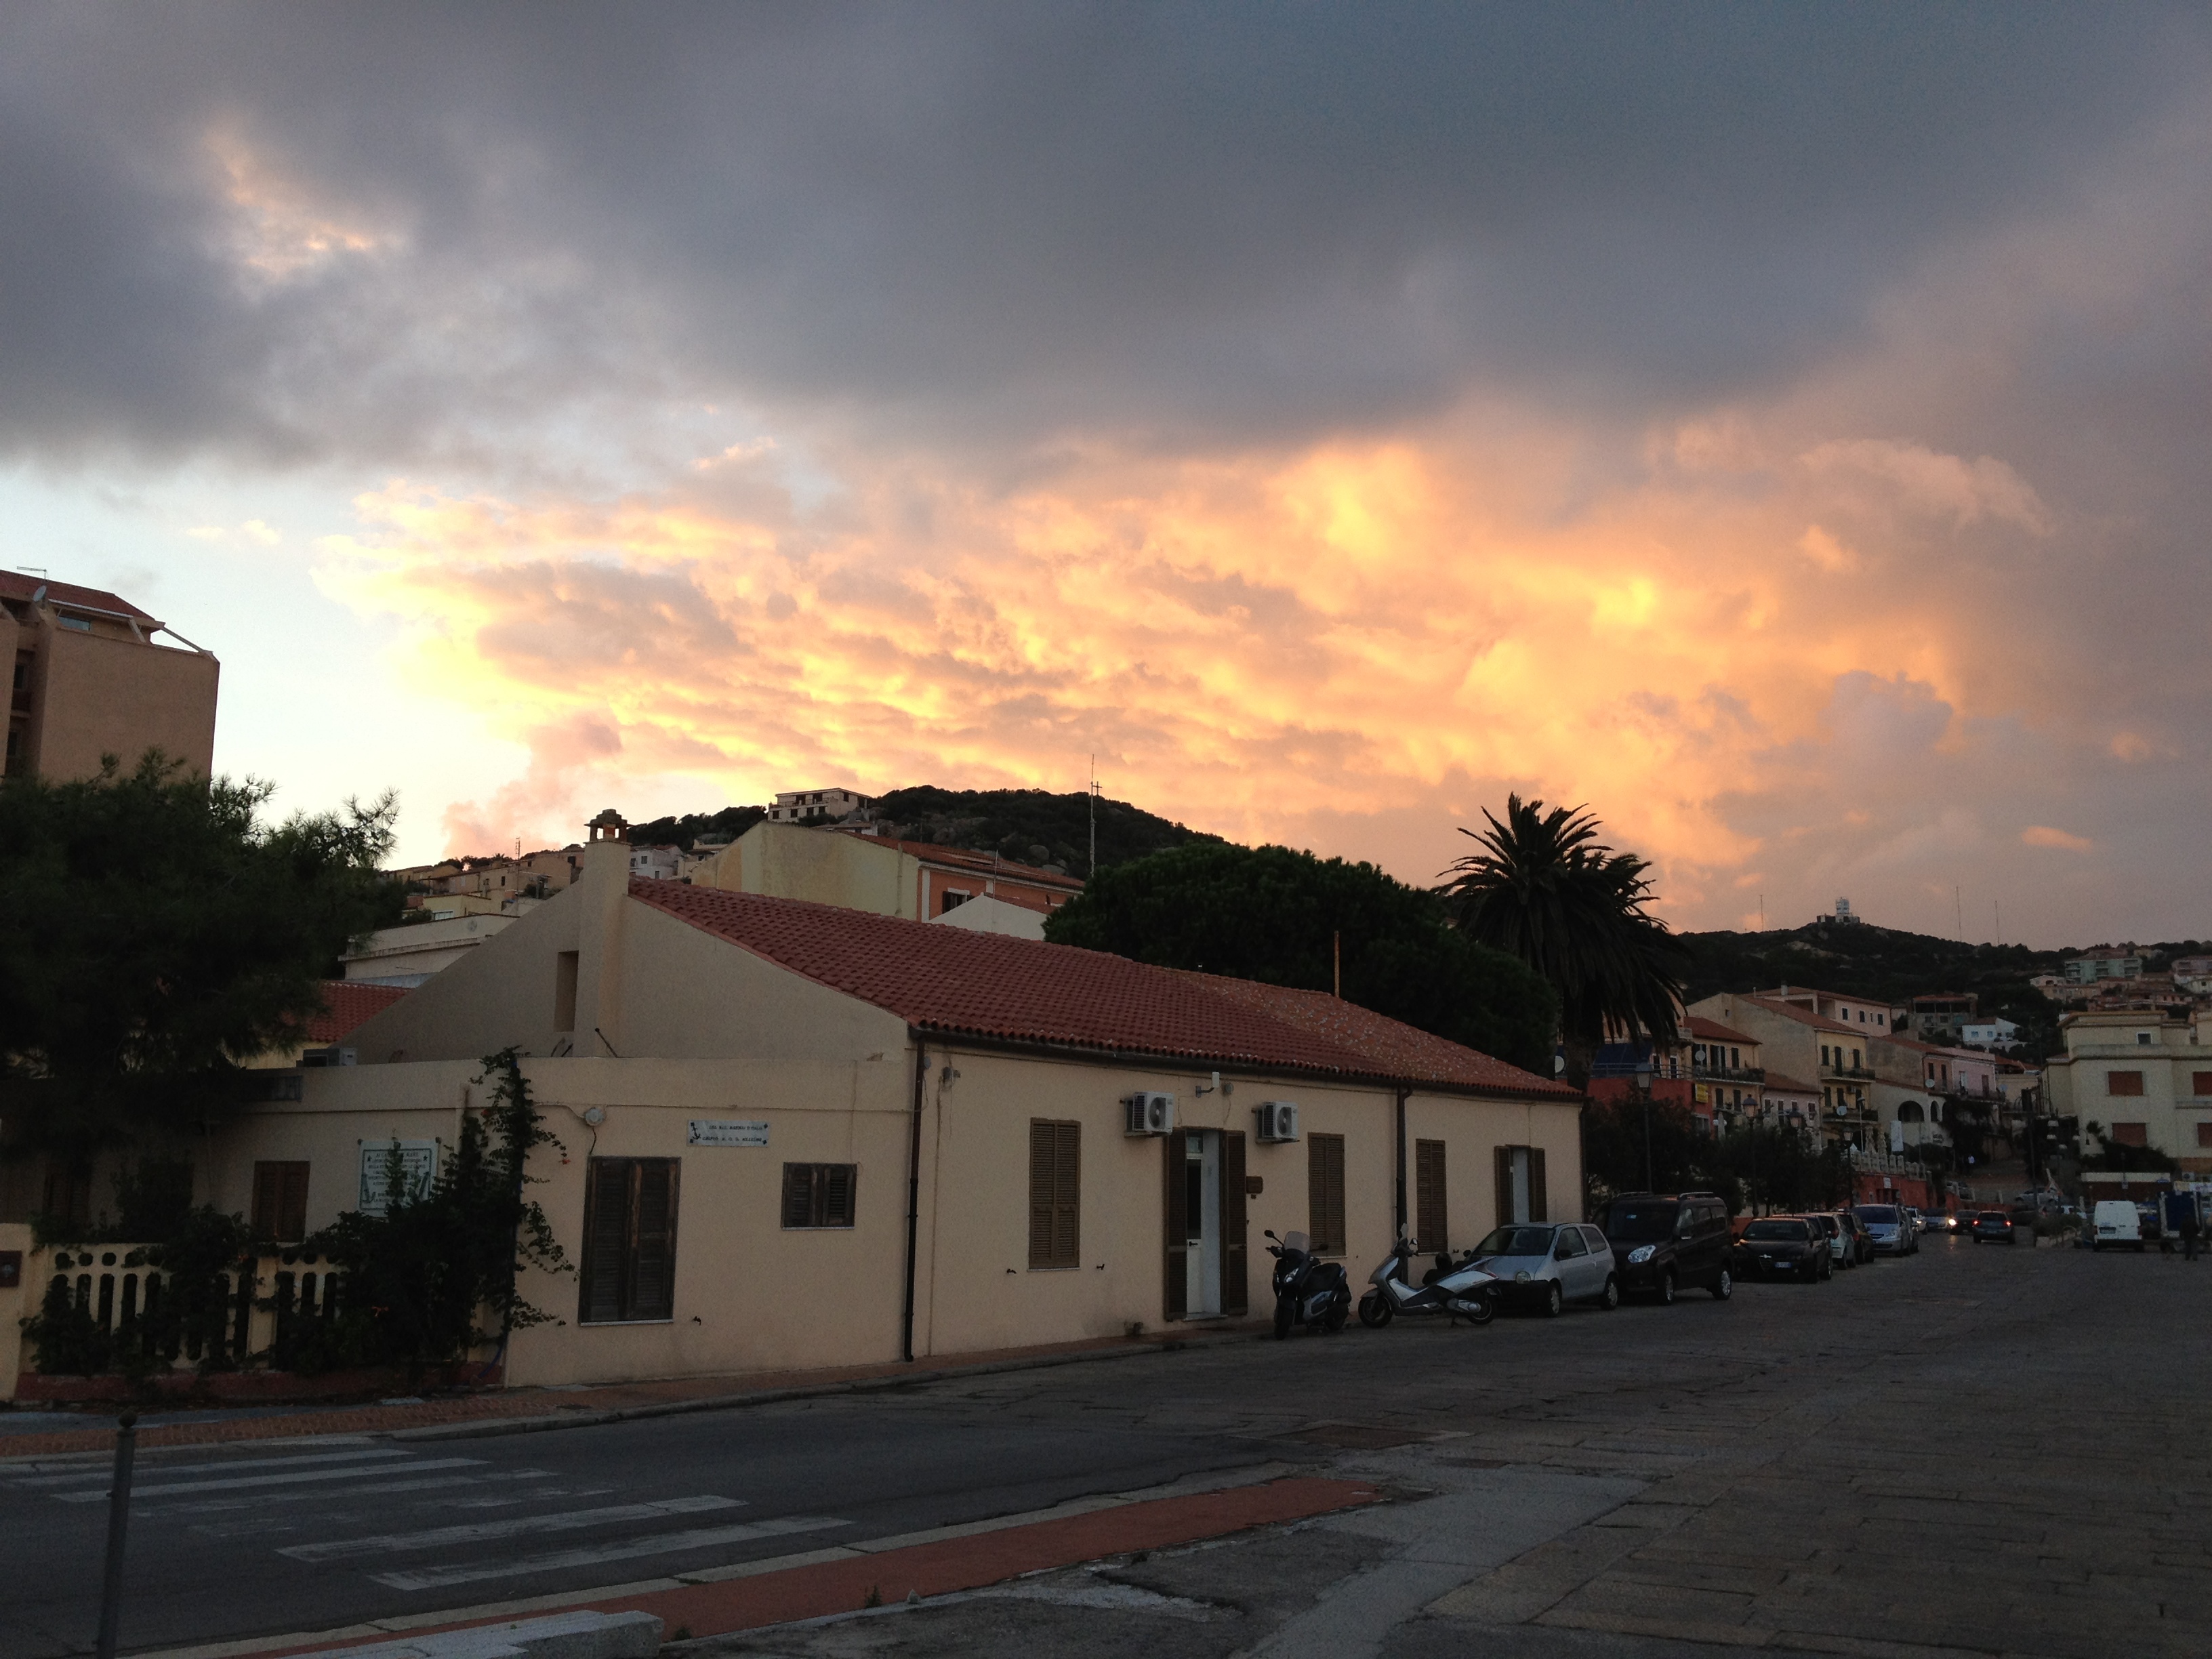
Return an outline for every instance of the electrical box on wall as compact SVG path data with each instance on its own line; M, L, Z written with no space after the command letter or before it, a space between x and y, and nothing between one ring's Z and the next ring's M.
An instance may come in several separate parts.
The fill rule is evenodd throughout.
M1275 1144L1294 1142L1298 1139L1298 1108L1295 1103L1285 1101L1262 1102L1254 1111L1257 1121L1256 1137L1260 1142Z
M1140 1091L1127 1097L1125 1103L1127 1110L1127 1133L1133 1136L1164 1135L1171 1132L1175 1126L1175 1097L1169 1093Z

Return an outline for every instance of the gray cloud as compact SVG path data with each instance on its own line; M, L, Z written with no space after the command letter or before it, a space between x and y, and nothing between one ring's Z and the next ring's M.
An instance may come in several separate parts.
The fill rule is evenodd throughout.
M2207 69L2204 15L2185 8L1060 8L580 9L18 8L0 27L0 445L47 455L101 448L405 459L677 395L858 416L984 438L1075 428L1202 444L1401 417L1448 401L1478 375L1565 398L1666 404L1768 385L1863 335L1875 294L1934 250L2042 204L2191 96ZM244 281L207 136L226 128L325 210L391 228L392 241L259 286Z

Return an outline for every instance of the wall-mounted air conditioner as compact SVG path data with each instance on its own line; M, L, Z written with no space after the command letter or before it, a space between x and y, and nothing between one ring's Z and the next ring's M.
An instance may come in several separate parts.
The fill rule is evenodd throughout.
M1298 1108L1295 1103L1285 1101L1267 1101L1261 1103L1254 1111L1257 1121L1256 1139L1262 1143L1279 1143L1295 1142L1298 1138Z
M1164 1135L1171 1132L1175 1126L1175 1097L1169 1093L1140 1091L1127 1097L1125 1103L1127 1112L1126 1133L1133 1136Z

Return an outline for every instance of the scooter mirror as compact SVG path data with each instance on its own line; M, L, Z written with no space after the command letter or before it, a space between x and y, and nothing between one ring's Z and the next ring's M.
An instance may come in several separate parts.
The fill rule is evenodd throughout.
M1277 1239L1277 1235L1271 1230L1265 1230L1262 1236L1270 1239Z

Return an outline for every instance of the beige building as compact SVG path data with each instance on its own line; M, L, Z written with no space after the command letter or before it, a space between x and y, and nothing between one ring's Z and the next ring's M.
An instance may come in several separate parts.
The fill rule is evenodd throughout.
M97 775L105 756L113 755L126 772L155 747L198 776L211 776L219 666L215 655L192 645L158 620L113 593L0 570L0 660L11 665L12 680L5 749L5 774L67 781ZM166 631L179 646L156 643L154 636Z
M1871 1146L1880 1122L1870 1096L1876 1078L1869 1054L1876 1035L1887 1033L1887 1005L1799 988L1774 993L1719 994L1689 1006L1688 1012L1744 1033L1759 1042L1764 1071L1808 1080L1820 1091L1819 1128L1824 1139Z
M763 821L720 853L692 867L687 878L692 885L833 904L917 921L940 915L972 899L986 896L1048 915L1082 891L1081 880L1056 872L949 847L891 840L852 830Z
M460 1114L485 1102L479 1057L514 1044L558 1146L532 1155L533 1188L578 1275L532 1274L525 1292L559 1322L515 1333L507 1357L511 1382L543 1383L859 1363L1097 1337L1267 1308L1263 1230L1305 1231L1360 1281L1403 1224L1426 1249L1470 1246L1500 1219L1579 1215L1578 1096L1563 1086L1324 995L1152 967L1113 956L825 905L628 876L626 847L611 824L587 851L586 878L349 1034L358 1065L301 1071L297 1100L271 1100L215 1136L202 1184L208 1201L238 1209L283 1166L312 1229L366 1201L395 1141L425 1179L456 1143Z
M2086 1012L2069 1016L2062 1024L2066 1053L2046 1062L2043 1081L2051 1111L2078 1120L2087 1146L2093 1123L2100 1138L2110 1143L2148 1146L2173 1156L2185 1171L2212 1174L2212 1011L2200 1011L2186 1020L2149 1012Z
M342 957L344 978L348 981L410 989L454 964L520 919L515 909L486 914L461 914L378 930ZM537 907L526 900L520 915Z

